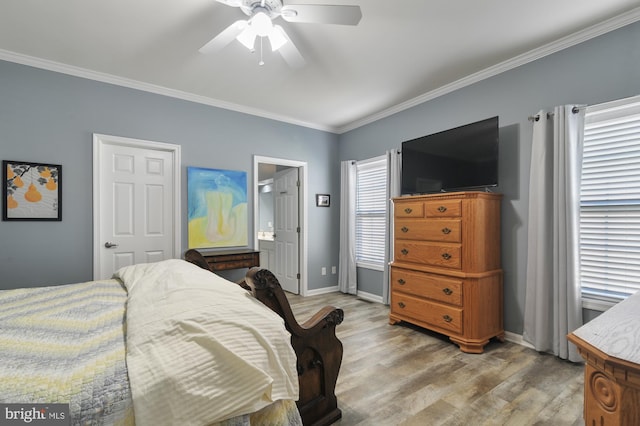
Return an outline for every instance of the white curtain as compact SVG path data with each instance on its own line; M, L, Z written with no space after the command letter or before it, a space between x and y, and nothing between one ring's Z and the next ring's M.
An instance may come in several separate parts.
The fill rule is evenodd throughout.
M550 114L540 110L534 122L530 173L527 266L523 338L539 351L552 353L561 358L576 362L581 360L576 348L566 339L566 335L582 325L581 295L579 277L579 201L583 143L584 109L571 106L559 106Z
M387 232L385 234L385 252L384 263L383 286L383 303L388 305L390 300L389 292L390 286L390 271L389 264L392 260L393 248L393 233L394 229L393 214L393 204L391 199L400 195L401 187L401 152L396 149L391 149L386 152L387 162L387 207L385 213L385 220Z
M339 290L344 293L353 294L357 294L356 261L356 165L354 160L341 161L341 191L340 214L340 237L339 260L339 274L338 278Z

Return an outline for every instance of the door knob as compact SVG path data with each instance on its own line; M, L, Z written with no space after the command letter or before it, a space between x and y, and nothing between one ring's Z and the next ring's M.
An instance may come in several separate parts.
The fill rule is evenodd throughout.
M104 244L105 248L113 248L118 247L118 244L110 242L107 242Z

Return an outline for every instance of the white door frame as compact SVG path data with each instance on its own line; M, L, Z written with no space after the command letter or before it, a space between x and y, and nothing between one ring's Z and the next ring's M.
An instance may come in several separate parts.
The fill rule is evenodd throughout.
M101 208L99 195L101 180L101 171L103 155L103 145L114 145L158 151L164 151L172 153L174 175L173 186L173 219L174 240L172 257L181 258L181 246L182 242L181 235L181 149L180 145L99 134L93 134L93 274L95 280L100 269L100 238Z
M300 295L307 296L307 277L308 247L307 243L308 233L307 229L308 215L307 201L308 201L307 189L308 171L306 162L277 158L254 155L253 174L253 192L254 218L253 222L254 246L257 249L259 245L257 228L259 230L259 212L258 169L259 163L263 163L272 164L280 166L297 167L300 171L299 213L300 229L301 227L299 251L300 285L299 287Z

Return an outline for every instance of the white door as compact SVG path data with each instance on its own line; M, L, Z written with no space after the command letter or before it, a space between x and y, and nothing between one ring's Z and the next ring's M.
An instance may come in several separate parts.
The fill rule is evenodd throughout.
M299 236L300 232L299 223L298 200L299 181L298 168L290 168L276 173L274 177L274 213L275 269L274 273L284 290L297 294L299 293Z
M155 262L180 256L180 223L179 194L180 146L174 145L94 134L94 279L108 278L121 267L139 263Z

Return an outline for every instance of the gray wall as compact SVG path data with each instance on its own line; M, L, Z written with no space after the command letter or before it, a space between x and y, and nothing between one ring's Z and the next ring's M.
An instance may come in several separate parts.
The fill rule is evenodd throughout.
M194 166L248 171L249 211L253 210L253 155L257 155L303 161L308 162L309 223L309 289L336 285L337 275L320 276L321 266L337 265L337 237L326 231L339 228L339 206L333 203L330 209L315 207L315 193L331 193L334 201L338 199L339 175L336 171L338 136L333 134L144 92L83 79L12 63L0 61L0 160L30 161L63 165L63 222L0 222L0 289L73 283L92 280L92 133L99 133L182 145L183 215L183 249L187 249L186 208L186 166Z
M563 104L594 104L640 94L640 23L636 23L509 71L341 135L339 156L341 160L351 159L359 160L383 154L388 149L401 146L402 141L414 138L493 116L498 115L500 120L500 186L495 191L504 194L502 208L502 266L504 270L504 305L506 331L522 334L527 247L528 192L532 126L527 118L541 109ZM382 273L375 273L376 279L372 279L373 271L359 271L358 278L365 277L367 290L382 289Z
M336 275L320 276L320 268L338 265L339 191L340 160L373 158L406 140L496 115L500 117L500 192L504 194L502 213L502 264L505 275L505 329L518 334L522 332L527 241L526 235L531 124L526 118L540 109L567 103L594 104L640 93L640 22L618 30L362 127L340 136L197 104L0 61L0 159L58 163L63 165L63 222L0 222L0 289L70 283L90 280L92 276L92 133L100 133L183 145L183 177L187 166L194 166L246 170L252 183L252 154L306 161L309 165L309 258L309 289L336 286ZM363 291L382 295L382 276L381 272L360 270ZM315 208L315 193L331 194L331 208ZM186 222L183 226L183 249L186 245ZM182 205L186 209L186 189Z

